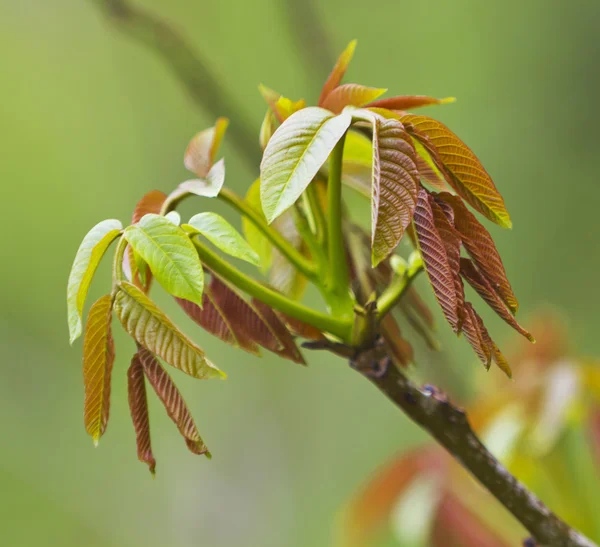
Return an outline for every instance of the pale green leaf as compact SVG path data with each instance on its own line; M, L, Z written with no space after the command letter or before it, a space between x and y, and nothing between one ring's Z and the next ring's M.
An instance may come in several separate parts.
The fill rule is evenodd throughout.
M225 178L225 170L224 159L221 159L212 166L206 177L199 179L194 179L188 180L180 184L180 188L197 195L205 197L216 197L223 186Z
M191 218L186 228L190 227L196 232L205 237L218 248L227 254L246 261L257 266L260 266L260 259L258 255L234 227L218 214L211 212L206 212L198 214Z
M256 225L245 216L242 216L242 227L246 239L252 248L258 255L260 259L260 268L265 274L269 269L272 262L272 255L273 247L269 240L264 235L256 226ZM264 214L262 208L260 196L260 179L256 179L250 187L245 197L245 201L250 207L256 211L264 218Z
M115 297L114 308L115 313L125 329L137 342L172 366L193 377L201 379L216 378L224 378L225 374L213 365L206 357L203 351L187 338L157 306L150 298L134 285L122 281Z
M179 226L181 223L181 219L180 214L176 211L171 211L165 215L165 218L170 221L170 222L176 226Z
M69 277L67 291L68 321L71 345L81 334L82 330L82 314L88 290L95 272L102 258L112 241L117 238L123 227L119 220L110 219L101 222L91 229L84 238L77 252Z
M202 265L195 249L185 232L163 216L152 214L148 214L141 219L139 223L128 227L125 231L125 236L132 247L149 266L153 275L164 288L174 296L186 299L202 305L203 279L203 272Z
M309 107L301 110L291 115L275 132L266 147L261 164L261 201L267 221L270 223L293 204L301 195L327 159L335 146L345 133L353 119L347 111L337 116L326 110L316 107Z

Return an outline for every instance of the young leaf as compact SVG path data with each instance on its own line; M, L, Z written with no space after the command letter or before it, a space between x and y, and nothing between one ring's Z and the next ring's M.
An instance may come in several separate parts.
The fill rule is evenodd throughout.
M168 220L175 226L179 226L181 223L181 218L180 214L176 211L171 211L165 215L164 218Z
M125 329L134 339L139 344L160 357L172 366L198 379L219 378L224 378L225 374L213 365L206 357L203 351L181 333L166 315L137 287L127 282L122 282L115 297L114 308L116 314Z
M277 315L272 308L256 299L252 299L252 303L255 309L269 326L279 341L282 347L276 351L277 354L296 363L305 365L306 363L302 355L298 349L291 334L285 325Z
M374 100L386 92L386 89L371 88L357 84L344 84L333 90L326 98L320 106L335 113L339 113L347 106L361 107Z
M387 120L376 117L372 119L374 124L373 137L373 176L372 199L372 263L374 267L390 255L397 246L413 216L417 199L417 193L419 174L415 164L415 153L408 135L400 122L392 119Z
M225 179L225 169L224 158L212 165L205 178L187 180L179 185L180 188L199 196L208 197L216 197L222 189Z
M440 193L436 195L436 200L450 204L454 212L454 225L461 237L463 245L481 272L488 280L494 289L509 308L514 314L518 309L518 303L506 274L501 258L489 233L458 197L447 193Z
M140 348L137 355L139 360L142 365L146 377L164 406L169 416L176 425L191 452L200 455L204 454L210 457L210 453L200 436L196 426L187 406L181 394L166 371L161 366L156 358L146 349Z
M344 150L342 170L342 180L344 184L368 198L371 198L372 176L373 146L371 140L363 134L356 131L351 130L347 132L344 146Z
M264 151L270 139L274 133L277 127L277 119L270 107L266 112L260 129L259 136L259 143L262 151Z
M309 324L289 316L278 311L277 314L281 320L292 334L304 339L313 341L320 340L324 340L325 338L324 334L317 328Z
M258 255L260 259L260 268L263 273L267 272L271 265L273 247L269 240L264 235L246 216L242 216L242 226L245 237L251 247ZM262 209L260 197L260 179L256 179L249 188L245 197L245 202L253 209L260 214L262 218L266 221Z
M284 121L294 113L306 107L306 102L302 99L298 101L293 101L285 97L261 84L259 86L259 90L267 103L276 120L280 123Z
M453 328L457 329L459 322L459 318L457 314L458 304L456 293L454 275L449 261L444 243L435 225L434 217L428 194L424 189L420 187L414 217L414 224L418 239L419 246L429 280L436 298L442 309L447 320Z
M402 111L425 106L451 103L455 102L456 98L450 97L441 99L425 96L415 95L417 96L399 96L376 100L368 104L368 107L373 108L380 108L392 110L398 110Z
M461 197L490 220L506 228L513 227L502 197L497 190L491 178L470 148L442 123L424 116L406 115L400 119L414 135L417 139L421 140L428 150L433 155L434 159L439 158L442 167L448 175L447 181Z
M449 187L445 181L444 175L442 174L428 151L419 140L411 136L416 153L416 162L421 178L440 191L448 191Z
M226 118L218 118L214 127L203 131L194 136L187 147L184 158L184 164L186 168L201 178L206 177L215 160L217 152L229 122Z
M71 344L82 334L82 323L81 319L87 293L95 272L103 256L110 245L118 236L123 227L119 220L104 220L90 230L84 238L76 254L69 277L67 291L68 324Z
M191 218L188 224L195 232L205 237L219 249L228 254L257 266L260 266L260 259L258 255L250 246L242 236L224 218L217 214L212 212L204 212L196 215Z
M229 320L231 316L239 313L240 300L245 305L247 304L239 297L231 298L230 303L234 305L224 309L219 302L219 293L229 289L213 274L211 282L205 289L202 308L191 302L183 299L175 299L189 317L202 328L229 344L239 347L251 353L258 355L259 351L257 344L239 326L238 322ZM238 307L234 306L237 299Z
M535 341L532 335L522 327L517 321L493 288L487 278L483 276L471 260L464 258L460 258L460 274L493 310L506 322L518 332L532 342Z
M129 243L149 266L154 276L165 289L174 296L187 299L201 305L202 301L203 281L203 269L195 249L185 232L160 215L148 214L141 219L139 223L128 227L124 234Z
M463 331L468 341L486 368L489 369L492 357L491 350L488 343L489 336L482 320L469 302L465 302L465 317L463 325ZM483 334L485 329L486 336Z
M93 304L89 313L84 340L83 361L83 374L85 390L84 415L84 421L86 430L92 437L94 444L98 444L100 437L104 434L109 418L111 379L112 369L115 357L114 343L111 331L112 301L110 294L102 297Z
M316 107L309 107L295 113L278 128L270 140L265 150L261 164L261 200L264 213L269 223L290 207L300 196L325 162L336 145L345 133L351 122L351 116L345 112L335 117L326 110Z
M409 365L413 362L414 356L413 348L402 335L400 328L397 322L394 318L392 314L387 314L380 323L381 335L385 340L396 362L400 366L405 367Z
M136 224L147 214L159 214L166 199L167 199L167 195L161 191L157 190L153 190L144 195L138 203L137 203L132 216L132 224Z
M323 87L318 101L318 105L321 106L329 94L339 85L343 78L354 53L356 47L357 41L353 40L348 45L337 61L333 69Z
M128 379L128 399L131 416L136 436L137 454L140 461L147 464L152 475L155 474L156 461L152 453L148 409L144 372L139 356L139 352L134 355L127 373Z

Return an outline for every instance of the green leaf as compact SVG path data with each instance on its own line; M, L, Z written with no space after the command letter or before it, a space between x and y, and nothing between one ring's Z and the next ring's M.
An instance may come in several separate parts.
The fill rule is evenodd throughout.
M327 159L335 146L345 133L351 122L351 114L345 113L335 116L326 110L316 107L310 107L299 111L290 116L274 133L265 150L261 164L261 199L264 213L269 223L290 207L301 195Z
M242 226L245 237L251 247L258 255L260 259L260 269L265 273L269 270L272 260L272 253L273 247L269 240L264 235L246 216L242 216ZM260 179L256 179L249 188L245 198L246 203L253 209L257 211L264 219L264 215L262 208L260 196Z
M181 218L180 214L176 211L171 211L165 215L165 218L170 221L173 225L178 226L181 224Z
M87 293L95 272L102 258L109 246L118 236L123 227L120 221L111 219L100 222L85 236L77 252L69 277L67 291L68 321L71 345L82 333L82 323L81 319Z
M224 159L221 159L211 167L206 177L199 179L194 179L186 181L180 184L180 188L199 196L208 197L216 197L220 192L225 180L225 168Z
M257 253L253 250L245 239L240 235L238 231L221 216L212 212L203 212L192 217L186 227L191 227L195 232L200 234L205 237L218 248L227 254L246 261L257 266L260 264L260 259Z
M160 357L169 364L191 376L199 379L224 378L225 374L207 359L203 351L187 338L157 306L151 299L133 284L126 282L122 282L115 296L114 311L125 329L139 344Z
M133 248L149 266L154 276L165 289L174 296L187 299L201 305L203 288L203 269L195 249L185 232L164 217L153 214L148 214L141 219L138 224L130 226L125 230L125 237Z
M84 415L84 421L86 430L92 437L94 444L97 445L100 438L105 431L109 417L111 374L115 356L114 342L111 331L112 305L111 295L105 295L95 302L91 307L86 326L83 357L83 374L85 390Z

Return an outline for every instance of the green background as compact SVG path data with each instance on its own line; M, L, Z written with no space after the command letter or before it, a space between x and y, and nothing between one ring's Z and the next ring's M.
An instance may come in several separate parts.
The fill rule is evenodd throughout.
M211 462L192 456L154 399L151 403L152 436L158 474L154 482L137 457L126 401L126 368L134 347L115 324L117 346L111 424L96 450L82 425L81 341L69 348L65 304L66 279L75 251L87 229L110 216L126 222L137 199L150 188L168 191L187 176L181 160L190 136L215 122L212 116L198 109L156 56L111 28L90 0L0 1L0 186L2 190L2 249L0 327L2 366L0 386L0 544L15 546L46 545L77 546L328 546L335 517L343 503L373 469L397 452L425 437L339 359L311 354L308 370L270 356L260 359L238 352L183 323L229 377L228 382L196 382L174 372L214 457ZM595 0L563 2L533 1L323 1L315 9L332 48L320 47L300 2L273 0L194 2L182 0L139 0L141 4L167 16L187 37L243 110L257 136L265 108L256 86L261 82L289 96L315 100L329 62L353 37L360 41L348 80L390 89L391 94L456 95L458 103L427 111L451 126L478 154L504 195L515 226L512 232L491 228L521 304L523 323L540 307L551 305L566 314L578 352L600 355L597 318L600 253L596 218L600 194L597 168L599 111L600 4ZM440 358L421 353L422 359L444 365L444 375L425 369L443 385L450 375L473 377L478 366L463 340L454 340L443 325L439 331L447 352ZM229 142L225 147L229 185L242 193L257 174ZM100 296L109 284L108 267L103 267L90 296ZM498 341L511 339L507 328L485 314ZM198 202L184 214L202 209Z

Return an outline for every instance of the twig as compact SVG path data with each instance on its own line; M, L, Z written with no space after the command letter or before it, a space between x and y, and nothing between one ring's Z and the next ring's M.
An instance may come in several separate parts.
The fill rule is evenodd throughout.
M383 341L379 341L374 348L359 353L351 362L352 367L358 370L376 386L415 422L429 433L471 474L501 503L511 512L532 535L538 547L597 547L594 543L569 526L559 518L540 500L512 475L485 447L472 429L464 410L453 405L444 394L432 387L419 388L394 366Z
M260 162L260 151L257 138L247 129L252 125L245 121L247 117L219 82L217 77L212 73L185 38L163 19L142 8L135 7L126 0L92 0L118 29L131 38L156 51L186 89L191 97L198 106L215 118L224 115L236 121L230 127L228 132L234 144L253 168Z

